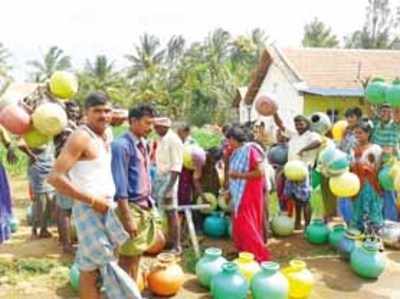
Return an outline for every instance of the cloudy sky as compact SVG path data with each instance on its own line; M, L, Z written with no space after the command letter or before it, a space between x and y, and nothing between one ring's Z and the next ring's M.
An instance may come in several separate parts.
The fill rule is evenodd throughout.
M126 62L122 56L131 50L134 42L138 41L140 35L144 32L155 34L165 41L172 35L181 34L190 41L201 40L212 30L218 27L223 27L235 35L250 32L252 28L259 27L265 30L272 39L282 46L300 46L304 25L316 16L331 26L340 39L350 32L361 27L363 23L367 0L337 0L333 1L321 0L279 0L275 1L247 0L243 1L223 0L205 0L199 1L185 0L28 0L2 0L0 23L0 40L14 53L11 62L15 66L14 75L21 80L29 69L25 64L27 60L39 58L49 46L57 45L64 49L67 54L71 55L75 66L79 66L89 57L93 57L98 54L106 54L111 56L120 67Z

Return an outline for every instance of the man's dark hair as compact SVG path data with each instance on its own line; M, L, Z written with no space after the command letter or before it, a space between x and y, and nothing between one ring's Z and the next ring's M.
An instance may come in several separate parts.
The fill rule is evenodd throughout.
M367 121L360 121L354 128L354 129L358 128L360 129L369 135L369 139L371 139L372 135L373 128L369 122Z
M223 155L223 152L221 148L216 147L212 147L206 151L208 156L210 156L214 161L218 161L222 159Z
M177 126L178 129L184 132L189 132L191 131L191 127L190 124L183 122L181 124L180 122Z
M222 132L224 136L225 136L229 129L230 129L230 125L226 124L222 127Z
M294 118L294 122L304 122L306 125L306 130L309 130L311 126L311 121L306 116L302 115L296 115Z
M133 118L136 119L140 119L144 117L144 116L155 117L156 117L156 112L154 108L150 105L145 104L141 104L129 110L129 119Z
M107 95L105 93L101 92L93 92L89 94L85 100L84 104L84 108L87 109L97 106L105 105L109 103L109 99Z
M228 131L226 135L226 138L232 138L241 143L244 142L248 141L248 137L246 133L247 133L245 129L241 127L237 126L232 126Z
M388 109L392 109L391 105L387 103L385 103L380 106L380 110L387 108Z
M76 102L72 101L68 101L64 103L65 107L66 115L67 113L68 120L72 121L76 123L78 122L81 116L81 111L79 106Z
M347 117L356 116L359 120L362 116L362 110L358 107L354 107L352 108L348 108L345 113L345 117Z

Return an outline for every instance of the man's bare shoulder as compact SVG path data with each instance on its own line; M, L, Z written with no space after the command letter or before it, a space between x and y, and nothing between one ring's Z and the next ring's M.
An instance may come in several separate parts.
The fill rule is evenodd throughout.
M91 138L90 137L89 133L83 129L79 128L78 127L69 137L67 143L67 148L82 149L84 149L88 147Z

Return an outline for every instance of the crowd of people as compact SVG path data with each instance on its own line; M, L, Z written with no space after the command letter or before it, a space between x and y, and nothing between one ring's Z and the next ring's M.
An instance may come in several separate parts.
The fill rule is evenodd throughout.
M310 201L312 190L312 174L316 169L319 154L329 146L335 146L350 156L351 170L361 181L361 191L353 198L335 198L329 187L328 178L322 177L321 186L326 222L335 216L341 216L348 225L363 231L366 217L379 228L385 219L398 221L395 191L383 190L377 177L381 168L398 158L400 141L400 111L385 104L376 109L370 105L368 115L364 115L359 107L348 109L345 114L347 127L340 142L334 142L329 129L318 131L312 130L311 119L301 114L293 118L295 130L291 131L292 124L285 124L277 112L272 116L277 128L274 139L262 126L232 124L222 127L224 141L221 147L202 150L191 137L191 127L184 123L173 123L167 116L160 116L152 106L144 104L129 109L127 131L114 140L110 127L113 109L108 97L97 91L86 98L82 113L74 102L63 103L68 117L68 125L53 143L32 149L21 140L17 147L29 157L28 175L32 204L32 238L51 238L48 226L51 213L55 211L60 243L66 253L76 254L75 262L80 270L80 298L101 298L97 282L100 273L108 298L142 298L135 282L140 274L140 258L157 237L157 232L161 229L164 215L167 223L167 249L177 255L182 253L182 223L177 206L194 204L196 198L207 193L225 197L232 209L232 239L237 250L252 253L259 262L273 259L267 245L268 229L268 194L276 190L280 209L294 216L296 230L309 224L313 213ZM277 146L287 149L287 161L300 160L307 166L310 175L303 181L290 181L284 176L283 166L267 159L269 150ZM4 215L11 214L11 193L4 167L0 164L0 229L0 241L8 238ZM1 129L0 139L7 149L7 160L12 163L16 158L8 133ZM190 165L184 163L186 147L192 147L200 152L193 156ZM71 215L78 235L78 249L76 253L71 238ZM25 104L32 109L46 96L42 95L26 99ZM202 214L195 214L196 229L201 229ZM150 142L148 138L153 129L158 136L155 142Z

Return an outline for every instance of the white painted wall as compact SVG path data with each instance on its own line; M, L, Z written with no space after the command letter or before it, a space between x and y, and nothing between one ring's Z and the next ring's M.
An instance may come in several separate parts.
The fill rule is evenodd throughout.
M274 63L270 68L268 73L260 89L259 93L266 92L274 94L278 101L279 109L279 113L288 128L293 128L293 117L298 114L303 113L304 102L304 98L294 87L290 82L288 78L282 70ZM251 121L257 120L258 121L262 121L266 124L267 132L273 133L276 128L271 117L265 117L258 114L253 104L251 112ZM240 102L240 122L243 123L248 121L248 109L244 102Z

